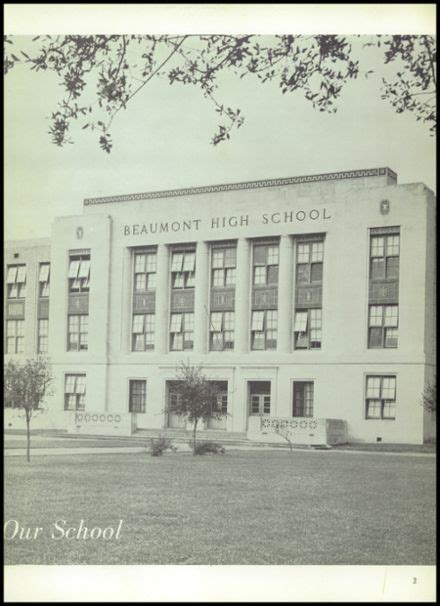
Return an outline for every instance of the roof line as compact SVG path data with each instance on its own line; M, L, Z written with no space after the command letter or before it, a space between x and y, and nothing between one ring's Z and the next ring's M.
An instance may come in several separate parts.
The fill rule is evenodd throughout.
M199 194L248 189L254 189L312 182L382 176L388 176L397 181L397 174L388 167L380 167L382 168L365 169L301 176L234 183L203 186L168 190L118 195L101 197L89 198L84 199L84 206L100 204L142 200L158 198L174 197Z

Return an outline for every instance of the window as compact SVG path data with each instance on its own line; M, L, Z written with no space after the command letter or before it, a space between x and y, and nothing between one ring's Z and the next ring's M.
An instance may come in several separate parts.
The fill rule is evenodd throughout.
M154 336L155 332L154 327L155 318L154 314L135 314L133 317L132 342L132 351L139 351L154 350Z
M7 320L6 325L6 354L16 354L24 352L24 320Z
M80 255L71 255L70 260L68 276L69 282L69 293L89 292L90 268L90 254L82 254Z
M278 244L259 244L255 243L253 251L253 282L254 286L263 286L278 285L278 280L279 249Z
M321 283L323 275L323 265L324 243L321 239L320 241L310 242L304 242L298 241L297 246L297 260L296 264L297 280L297 284L306 284Z
M40 263L39 270L39 298L49 297L50 272L50 263Z
M276 349L277 343L277 321L278 317L277 310L264 310L262 311L253 311L252 314L251 333L252 337L252 350L269 350Z
M129 412L145 413L146 407L146 380L129 380Z
M172 351L193 350L194 330L194 313L184 312L186 313L172 313L170 321L170 336L171 342L170 347Z
M212 248L212 255L211 263L212 267L212 287L221 287L234 286L236 281L236 248L233 247L223 248Z
M85 410L86 377L85 374L65 374L65 400L64 404L65 410L74 411Z
M313 417L314 386L313 382L295 381L293 384L293 411L292 413L293 417Z
M173 252L171 265L172 281L172 289L189 288L194 288L195 284L195 251L184 251L182 252Z
M88 315L70 315L68 318L68 351L73 351L88 350Z
M48 353L48 319L38 319L38 328L37 349L38 353Z
M257 416L270 415L271 395L270 396L271 386L269 381L249 381L249 412L251 416Z
M399 276L399 257L400 237L396 232L395 234L371 235L370 252L370 279L397 279Z
M7 269L7 295L8 299L12 299L23 298L26 296L26 265L10 265Z
M156 289L156 274L157 268L156 257L156 253L136 253L134 259L134 291L137 292Z
M396 376L367 376L366 381L366 419L395 419L396 393Z
M295 316L294 331L294 339L295 349L321 349L322 329L322 310L318 308L316 309L300 310L296 312Z
M210 323L210 333L211 337L210 342L210 349L215 351L230 350L234 349L234 323L235 319L234 312L211 312Z
M370 305L369 310L369 331L368 348L396 348L398 344L398 305Z

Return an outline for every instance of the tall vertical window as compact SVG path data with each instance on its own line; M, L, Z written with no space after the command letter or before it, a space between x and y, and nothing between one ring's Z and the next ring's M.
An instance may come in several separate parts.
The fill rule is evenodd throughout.
M50 275L50 263L40 263L39 270L39 297L44 298L49 297Z
M172 313L170 321L170 347L172 351L193 350L194 334L194 313L190 312L183 313Z
M65 374L65 387L64 391L65 397L64 404L65 410L73 411L78 410L85 410L86 379L86 374Z
M399 277L399 258L400 236L397 232L392 234L376 235L371 235L370 258L370 279L385 278L389 278L394 279Z
M265 416L270 415L271 407L271 385L269 381L251 381L248 383L249 399L249 414L252 416Z
M226 311L224 312L211 312L210 321L210 333L211 337L210 342L210 346L211 350L219 351L226 350L232 350L234 347L234 330L235 314L231 311Z
M154 290L156 287L156 273L157 269L156 252L144 252L135 254L134 265L134 292L140 292L148 290Z
M24 298L26 295L26 265L9 265L7 269L7 295L8 299L13 299Z
M24 352L24 320L6 320L6 354L16 354Z
M314 386L313 382L305 381L295 381L293 384L293 417L313 417Z
M129 412L145 413L146 409L146 380L130 380L129 385Z
M68 315L68 351L83 351L88 349L88 315Z
M195 251L191 250L192 251L177 251L173 252L171 265L172 283L172 289L194 288L195 284Z
M89 292L90 268L90 254L78 254L80 255L71 254L68 274L69 284L69 293Z
M294 322L294 349L320 349L322 342L322 283L323 277L324 243L322 236L314 237L310 236L305 239L298 239L296 246L296 306Z
M252 314L251 333L252 337L252 350L271 350L276 349L277 341L277 334L278 314L277 310L265 310L263 311L253 311Z
M234 286L236 282L236 247L214 247L212 251L211 263L212 267L211 282L212 287L223 287Z
M279 247L277 243L271 244L261 244L255 243L253 251L253 282L254 286L260 286L277 285L278 282Z
M145 351L154 349L154 339L155 329L154 331L155 318L155 314L135 314L133 317L132 342L132 347L133 351Z
M48 353L48 319L38 319L38 326L37 349L38 353Z
M396 397L396 376L380 376L374 375L366 377L366 419L395 419Z

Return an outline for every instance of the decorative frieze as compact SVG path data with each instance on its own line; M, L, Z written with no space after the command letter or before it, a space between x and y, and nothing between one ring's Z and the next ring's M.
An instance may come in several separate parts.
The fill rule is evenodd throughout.
M232 288L211 289L211 311L233 311L235 307L235 287L230 287Z

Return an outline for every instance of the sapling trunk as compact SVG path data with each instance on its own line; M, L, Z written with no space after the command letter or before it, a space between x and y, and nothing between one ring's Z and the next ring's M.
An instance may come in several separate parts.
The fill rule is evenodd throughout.
M26 409L26 415L27 435L27 449L26 453L27 457L27 461L30 462L30 413L28 409Z
M196 452L196 433L197 429L198 419L195 419L194 421L193 434L193 454L197 453Z

